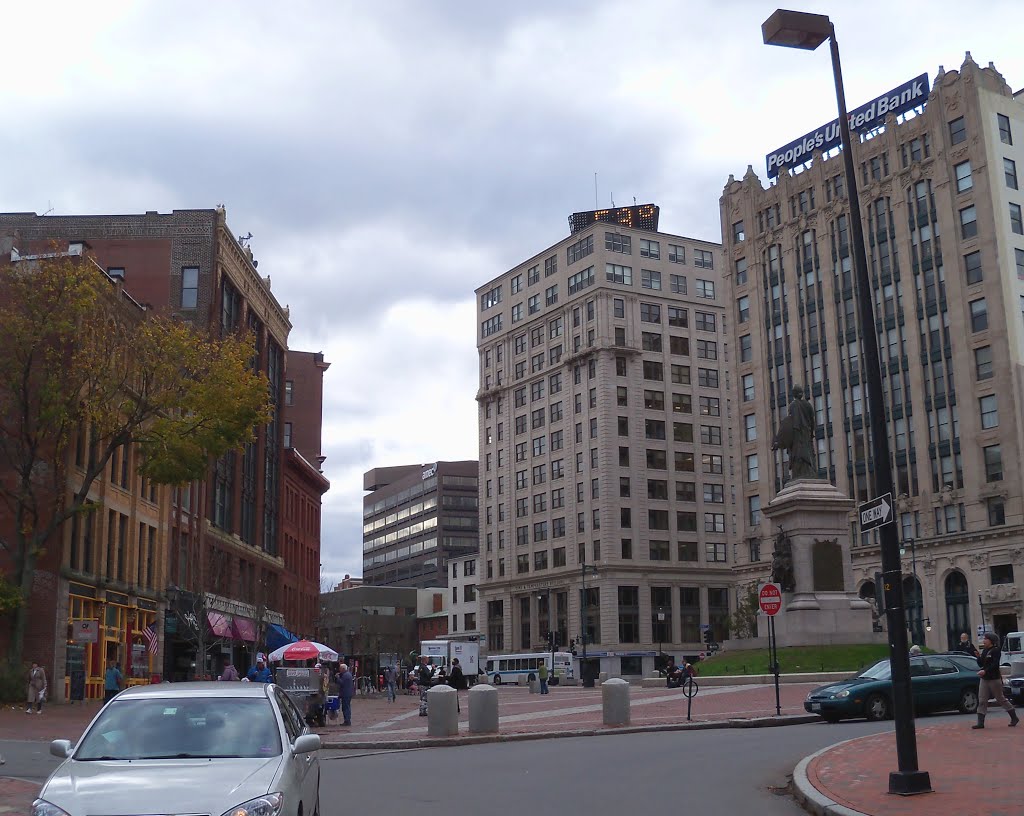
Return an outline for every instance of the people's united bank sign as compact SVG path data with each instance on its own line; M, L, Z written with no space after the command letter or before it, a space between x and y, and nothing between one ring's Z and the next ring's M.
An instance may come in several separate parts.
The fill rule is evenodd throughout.
M871 130L883 124L886 116L890 114L898 115L925 103L930 87L927 72L897 87L849 113L849 124L852 132ZM766 155L767 175L769 179L777 177L781 168L797 165L808 161L815 150L826 152L842 143L838 118L800 138Z

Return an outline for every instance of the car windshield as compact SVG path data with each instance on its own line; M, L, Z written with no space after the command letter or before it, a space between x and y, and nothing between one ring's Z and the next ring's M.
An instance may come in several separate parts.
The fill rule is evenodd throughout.
M891 673L890 664L888 660L882 660L860 673L857 677L876 680L889 680Z
M169 698L130 698L111 701L81 741L72 758L77 761L206 758L263 758L280 755L282 749L277 719L268 699L209 697Z

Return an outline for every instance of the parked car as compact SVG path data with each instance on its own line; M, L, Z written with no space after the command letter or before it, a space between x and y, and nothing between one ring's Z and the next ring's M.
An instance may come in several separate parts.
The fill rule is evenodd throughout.
M76 747L67 740L53 741L49 751L63 761L46 782L31 809L32 816L80 816L101 813L196 813L239 816L292 816L319 813L320 736L309 732L297 707L277 685L258 683L181 683L132 687L118 695L96 715Z
M911 686L915 709L919 712L947 710L957 710L963 713L975 713L978 703L978 667L974 658L966 655L938 654L910 657ZM818 714L828 722L837 722L842 719L865 717L870 720L886 719L892 716L892 688L890 664L888 658L877 663L854 677L814 689L806 698L804 705L806 711Z

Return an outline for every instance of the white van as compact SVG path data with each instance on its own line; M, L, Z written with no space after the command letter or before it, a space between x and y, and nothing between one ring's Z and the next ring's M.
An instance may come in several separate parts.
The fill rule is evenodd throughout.
M1024 632L1013 632L1007 634L1004 638L1002 648L1001 665L1010 665L1012 660L1017 660L1024 659Z

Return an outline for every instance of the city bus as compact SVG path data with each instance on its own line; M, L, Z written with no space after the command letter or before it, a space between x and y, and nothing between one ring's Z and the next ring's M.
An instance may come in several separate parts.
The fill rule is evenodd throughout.
M548 667L550 684L557 685L560 678L574 678L573 655L568 652L555 652L553 664L551 652L540 653L532 652L528 653L497 655L491 655L486 658L485 672L495 686L504 683L517 683L520 676L536 675L542 663Z

